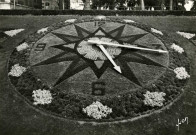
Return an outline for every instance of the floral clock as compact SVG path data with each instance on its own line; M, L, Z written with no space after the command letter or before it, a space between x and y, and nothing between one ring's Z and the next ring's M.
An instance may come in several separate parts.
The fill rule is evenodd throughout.
M31 35L15 48L10 57L8 65L8 74L10 81L18 92L22 95L27 102L41 110L56 116L79 121L84 121L89 122L93 121L100 122L106 122L126 120L145 114L150 114L168 105L178 98L181 93L183 93L185 87L190 76L189 61L183 49L177 43L172 41L162 32L158 30L135 22L131 20L123 20L108 18L101 16L96 17L91 17L81 20L71 19L42 29Z

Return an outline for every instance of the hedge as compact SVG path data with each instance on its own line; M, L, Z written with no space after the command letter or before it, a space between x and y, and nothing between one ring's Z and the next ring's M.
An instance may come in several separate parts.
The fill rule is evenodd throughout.
M116 15L129 16L127 15L131 16L135 15L140 16L165 16L169 15L182 16L196 16L196 11L131 11L113 10L78 10L0 10L0 15L99 15L112 16Z

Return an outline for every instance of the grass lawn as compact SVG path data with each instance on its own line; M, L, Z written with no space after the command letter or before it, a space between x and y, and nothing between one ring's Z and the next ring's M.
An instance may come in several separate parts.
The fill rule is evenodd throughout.
M167 36L181 43L191 62L191 77L182 97L178 100L170 107L158 113L150 115L150 116L129 122L112 124L95 125L91 124L85 124L81 125L74 121L58 118L40 111L36 109L23 100L10 84L7 75L7 63L9 56L14 48L25 39L24 38L40 29L51 25L55 23L69 19L78 18L84 18L87 16L32 16L29 15L25 16L0 16L0 32L9 29L25 29L24 31L16 35L17 36L7 38L4 42L0 42L0 134L3 135L53 135L167 135L195 135L196 119L196 70L196 43L195 45L187 39L183 38L175 33L178 31L183 31L196 33L196 17L170 16L164 16L166 17L158 16L154 17L150 16L119 16L119 18L130 19L157 29L167 33ZM180 125L179 132L176 127L177 121L187 117L188 117L188 124L185 123Z

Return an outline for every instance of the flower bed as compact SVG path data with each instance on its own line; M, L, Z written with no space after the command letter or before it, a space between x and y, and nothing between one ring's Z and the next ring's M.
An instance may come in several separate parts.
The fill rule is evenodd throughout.
M160 38L167 48L170 57L169 66L166 70L164 74L154 82L134 91L130 91L125 93L119 93L112 96L107 95L102 98L95 96L84 95L80 94L66 93L61 89L57 87L51 87L49 86L34 73L29 62L29 56L32 50L34 43L43 36L49 33L54 30L70 24L73 21L61 22L48 27L42 30L45 32L37 32L29 36L24 42L29 46L24 49L14 50L11 55L8 65L8 71L9 73L14 65L19 64L20 66L28 68L28 70L22 73L17 76L10 76L10 81L21 94L22 95L31 102L31 104L39 108L46 110L52 114L58 115L58 116L71 119L91 121L112 121L131 118L157 110L169 104L181 94L188 80L190 71L189 65L189 61L187 57L185 52L181 53L171 48L173 42L166 38L163 33L157 30L155 32L150 28L144 25L129 21L127 23L133 26L140 28ZM188 77L183 77L183 79L179 79L176 75L176 71L179 67L183 67L186 71ZM116 19L112 20L111 19L107 21L126 23L121 20ZM92 18L85 20L77 20L76 22L92 21Z

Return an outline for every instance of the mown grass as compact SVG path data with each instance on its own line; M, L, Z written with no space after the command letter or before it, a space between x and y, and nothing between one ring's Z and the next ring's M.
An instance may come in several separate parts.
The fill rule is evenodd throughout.
M163 111L141 119L136 120L136 121L118 124L110 124L94 126L90 124L81 125L75 122L53 117L34 108L27 104L13 89L9 82L7 75L7 61L12 50L17 45L26 37L39 29L70 18L84 18L87 16L27 16L0 16L0 29L12 29L23 28L26 30L19 34L11 38L11 37L2 43L0 43L1 48L0 51L0 135L46 135L87 135L167 135L195 135L196 119L196 92L195 88L196 84L196 62L195 58L196 54L196 47L191 42L174 33L177 31L183 31L196 32L196 17L180 17L172 16L158 17L147 16L149 17L141 16L119 16L119 18L124 18L133 20L151 26L167 33L169 37L179 42L186 51L191 62L191 78L185 92L180 99L169 108ZM180 129L178 132L176 126L178 118L182 120L185 116L189 118L189 124L184 124L180 125Z

